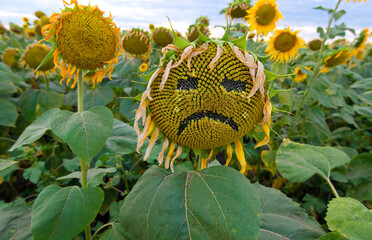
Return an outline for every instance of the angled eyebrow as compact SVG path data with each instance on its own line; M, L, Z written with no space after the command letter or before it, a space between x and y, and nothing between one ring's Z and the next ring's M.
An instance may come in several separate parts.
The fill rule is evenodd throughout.
M221 84L225 89L228 92L235 91L240 92L245 91L245 90L247 86L247 82L245 81L236 81L232 79L230 79L224 78Z
M177 85L176 89L179 90L186 90L197 89L198 87L198 79L193 77L187 76L187 79L179 79Z

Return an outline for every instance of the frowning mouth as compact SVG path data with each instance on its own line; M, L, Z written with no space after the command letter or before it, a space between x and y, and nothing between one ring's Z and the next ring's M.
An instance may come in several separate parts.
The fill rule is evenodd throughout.
M200 120L204 118L208 118L212 120L218 120L222 123L228 124L233 130L238 131L239 131L239 128L235 121L230 117L230 118L225 116L221 114L216 113L212 111L199 111L192 114L180 122L180 124L178 130L178 135L180 135L193 120L196 121Z

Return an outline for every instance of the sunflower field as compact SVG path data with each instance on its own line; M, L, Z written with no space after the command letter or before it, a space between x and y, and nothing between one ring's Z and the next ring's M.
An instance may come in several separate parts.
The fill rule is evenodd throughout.
M81 6L76 0L64 1L64 8L50 15L36 10L34 22L25 17L23 27L13 23L0 27L0 240L18 239L55 240L84 239L127 240L209 239L213 240L246 239L273 240L285 239L296 240L371 240L372 234L372 46L367 39L371 34L367 28L357 32L341 21L346 10L340 8L340 0L333 9L315 7L330 19L317 29L318 39L305 42L292 27L278 28L278 22L285 18L275 0L234 0L221 10L220 17L226 19L223 36L216 38L211 36L209 17L199 16L184 34L174 29L170 20L168 26L155 26L149 23L148 29L119 29L110 13L105 13L96 5ZM364 0L345 1L363 7ZM345 40L346 33L352 34L353 40Z

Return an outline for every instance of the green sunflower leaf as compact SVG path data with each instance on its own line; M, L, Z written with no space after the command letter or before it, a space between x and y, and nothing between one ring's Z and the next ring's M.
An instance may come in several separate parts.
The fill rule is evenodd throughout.
M256 239L259 233L259 229L261 210L257 194L247 178L237 171L231 168L222 166L211 167L200 171L170 173L154 165L144 173L125 200L120 211L119 219L124 231L131 235L132 239L212 239L216 240L235 239Z
M35 74L39 68L44 65L47 61L53 57L54 53L58 46L56 45L58 44L54 44L52 47L51 51L48 53L40 64L34 71Z

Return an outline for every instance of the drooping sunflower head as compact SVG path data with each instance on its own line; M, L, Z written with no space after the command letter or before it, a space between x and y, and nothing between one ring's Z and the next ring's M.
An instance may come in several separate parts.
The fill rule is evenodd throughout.
M196 21L196 24L199 25L205 26L205 27L209 26L209 22L210 22L208 18L209 17L203 16L199 17Z
M248 23L251 24L250 27L251 31L256 30L258 34L262 33L266 36L268 32L272 32L276 27L276 23L279 19L283 19L282 15L277 8L278 4L277 5L276 0L258 0L255 4L251 9L247 11L248 13Z
M167 29L163 27L157 27L156 29L155 27L152 33L152 39L156 45L162 48L168 45L168 44L172 44L174 41L173 34Z
M35 76L37 77L41 75L48 75L53 72L54 72L54 68L55 66L53 60L54 59L50 59L41 66L39 68L39 66L47 55L51 50L52 49L48 46L43 44L35 43L28 46L27 47L25 51L21 57L21 65L33 71L38 68L39 69L35 72Z
M14 48L8 48L6 49L5 49L1 57L2 58L2 62L9 66L9 67L13 67L16 66L17 62L17 58L16 58L19 52L19 51Z
M188 31L186 35L187 39L191 42L195 41L199 36L199 31L204 34L204 35L209 36L210 34L208 27L206 27L202 25L190 25Z
M298 52L298 48L304 47L304 40L297 36L299 31L292 32L289 28L287 28L283 30L276 30L274 35L270 39L268 42L269 44L266 50L270 56L271 54L270 60L274 61L273 60L281 62L287 62L291 60Z
M10 23L9 26L10 26L10 30L14 33L18 34L22 34L23 32L23 28L18 25L14 23Z
M45 16L47 15L43 12L39 10L37 11L35 11L34 15L38 18L40 19Z
M151 52L151 44L149 38L145 32L139 29L133 29L129 31L123 36L122 44L124 51L128 53L130 55L137 57L141 57L148 56Z
M29 25L29 19L27 17L23 17L22 19L25 24Z
M308 44L309 49L313 51L316 51L320 49L321 48L322 40L318 39L315 39L311 40Z
M162 164L166 149L169 147L164 166L173 168L173 162L182 152L182 146L197 149L209 149L211 158L215 147L227 146L228 164L232 156L232 142L235 146L235 151L244 173L246 165L242 145L239 139L258 125L262 126L266 136L256 147L266 144L269 140L269 128L271 120L271 104L268 97L263 64L253 55L245 50L246 40L246 34L241 38L233 42L225 40L212 40L203 35L195 42L191 43L177 37L174 45L169 45L163 49L163 56L161 60L161 66L155 71L151 73L146 91L142 95L140 106L136 113L134 126L139 137L137 148L137 152L150 134L151 138L144 159L146 159L159 136L160 132L165 136L162 150L158 157L158 162ZM141 134L139 127L139 122L142 117L143 130ZM203 166L206 168L207 158L203 160ZM176 156L172 156L177 144Z
M25 29L26 35L30 38L31 38L35 37L36 33L34 30L28 29L26 31Z
M78 5L77 0L71 0L70 4L63 2L67 5L75 4L71 7L66 6L62 13L55 13L50 16L50 23L41 28L45 40L51 39L56 44L56 49L54 52L54 61L57 67L61 69L62 81L67 78L67 86L75 73L74 83L70 86L75 88L77 77L82 69L87 70L99 69L94 77L93 84L101 82L105 75L109 73L110 80L114 64L118 62L117 58L121 52L119 29L112 21L112 16L104 17L104 13L96 6L86 6Z
M352 56L352 54L349 49L340 49L331 53L329 56L324 59L324 63L322 67L320 72L327 73L333 67L338 66L336 65L341 65L349 61Z
M251 6L251 1L249 0L234 0L233 2L229 4L229 6L226 10L225 15L229 17L231 17L231 19L238 19L246 17L248 15L247 10L249 10Z
M353 46L355 49L360 49L365 48L365 44L367 40L370 35L369 30L370 29L366 28L362 30L360 34L356 39L355 44L354 42Z

